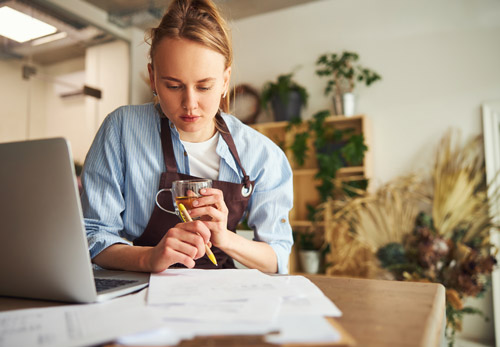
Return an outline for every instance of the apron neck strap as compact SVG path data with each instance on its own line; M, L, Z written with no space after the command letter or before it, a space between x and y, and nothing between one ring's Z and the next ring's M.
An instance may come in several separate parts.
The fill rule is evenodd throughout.
M246 188L249 188L251 184L249 176L247 175L241 162L234 142L226 123L219 112L218 112L216 116L216 122L219 127L219 131L221 135L227 144L232 154L239 166L242 171L243 175L244 175L243 182Z
M160 135L162 146L164 160L166 167L167 172L177 173L177 165L173 148L169 123L169 119L164 115L158 103L156 106L161 118L161 137Z

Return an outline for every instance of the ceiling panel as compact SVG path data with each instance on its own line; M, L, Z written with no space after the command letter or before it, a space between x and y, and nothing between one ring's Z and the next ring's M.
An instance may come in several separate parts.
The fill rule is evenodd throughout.
M16 6L28 14L42 16L43 20L52 24L68 34L65 39L38 46L32 46L30 42L21 44L0 36L0 59L7 59L29 57L33 61L40 64L49 64L83 55L87 47L113 40L114 36L103 30L89 24L75 11L64 11L56 6L57 0L0 0L0 5L8 4ZM108 22L122 28L133 26L145 30L157 25L170 1L166 0L84 0L84 2L108 13ZM235 20L266 13L318 0L214 0L228 20Z
M234 20L248 17L286 8L318 0L213 0L224 13L227 19ZM150 9L159 9L162 14L167 7L170 1L152 0L85 0L85 1L110 13L128 15L134 12Z

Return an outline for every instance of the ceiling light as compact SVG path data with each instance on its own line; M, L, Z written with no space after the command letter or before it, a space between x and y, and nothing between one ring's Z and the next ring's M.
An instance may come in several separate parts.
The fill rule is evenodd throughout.
M0 35L1 35L21 43L44 36L55 33L58 30L53 26L6 6L0 7Z
M36 46L48 43L54 41L62 39L67 37L67 33L65 32L60 32L55 34L39 38L40 39L33 40L33 42L31 44L34 46Z

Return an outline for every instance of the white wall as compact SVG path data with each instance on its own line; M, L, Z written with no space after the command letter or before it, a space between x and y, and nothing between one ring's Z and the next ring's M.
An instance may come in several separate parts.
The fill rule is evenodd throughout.
M38 73L28 81L22 79L22 69L23 61L15 60L0 61L0 96L1 100L0 115L0 142L16 141L28 139L64 136L71 142L74 159L79 162L83 161L97 130L105 116L119 106L129 103L129 87L130 65L128 44L120 40L109 43L88 48L85 56L50 65L42 66L35 65ZM89 96L61 97L61 94L79 90L85 84L102 90L102 99L98 100ZM67 86L68 83L76 87Z
M143 30L132 28L131 31L130 55L131 59L131 101L130 99L131 104L141 104L153 101L151 89L149 85L149 79L147 65L149 61L148 57L150 45L145 40L145 34Z
M315 74L315 60L323 53L350 50L361 54L359 63L380 73L383 79L368 88L362 86L356 90L359 96L359 111L370 118L373 132L374 182L376 186L404 173L429 166L437 143L449 127L462 129L464 137L481 132L480 106L483 101L500 98L500 2L496 0L431 0L411 1L389 0L323 0L267 14L232 22L235 59L233 70L233 84L248 83L260 89L266 81L275 79L278 74L286 73L301 65L296 74L296 80L307 88L311 95L308 109L303 113L303 118L308 118L317 111L332 107L331 100L322 94L326 82Z
M102 98L98 100L94 98L87 98L86 102L87 114L94 115L94 119L89 119L88 129L96 130L91 134L91 139L104 118L111 112L119 106L125 105L129 103L129 93L130 65L129 48L128 43L120 40L105 44L91 47L86 50L85 65L86 82L89 86L97 88L102 91Z
M24 80L22 77L22 70L23 62L15 60L0 61L0 142L18 141L28 138L36 137L43 131L44 127L43 119L45 116L45 100L44 96L45 82L38 80ZM42 67L35 66L39 71Z
M63 94L77 92L82 88L85 81L85 61L84 57L80 57L44 67L43 71L47 79L43 93L45 105L43 124L43 131L39 131L39 137L65 137L70 141L75 161L82 162L83 157L82 152L86 150L88 145L87 140L82 128L85 124L85 97L82 95L67 97L62 97Z

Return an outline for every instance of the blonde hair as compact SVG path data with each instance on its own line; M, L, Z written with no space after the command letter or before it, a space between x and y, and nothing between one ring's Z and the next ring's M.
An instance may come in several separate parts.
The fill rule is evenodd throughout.
M169 6L160 23L157 28L152 28L149 33L150 45L149 57L152 64L156 49L160 41L165 38L180 39L187 39L201 44L223 55L225 59L225 69L232 65L233 55L231 39L228 27L226 21L220 14L217 8L213 2L209 0L173 0ZM220 107L224 112L228 112L230 103L229 92L225 98L221 98Z

